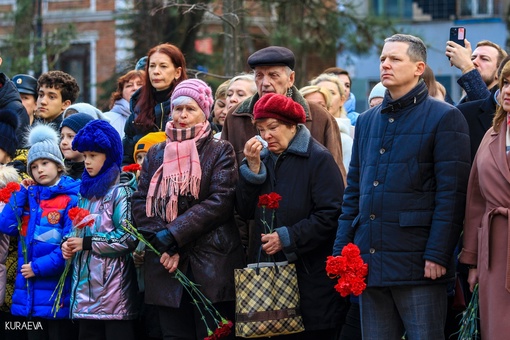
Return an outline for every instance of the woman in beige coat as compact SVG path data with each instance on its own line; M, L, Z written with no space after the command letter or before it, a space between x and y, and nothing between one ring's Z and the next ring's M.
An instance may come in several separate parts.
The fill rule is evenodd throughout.
M464 247L460 255L460 262L470 265L468 280L472 292L476 283L479 283L479 298L481 333L483 339L497 339L510 332L510 264L510 152L510 129L508 125L508 119L510 111L510 62L503 68L499 83L501 94L501 105L498 109L493 121L493 125L484 136L474 160L470 176L468 188L464 232Z

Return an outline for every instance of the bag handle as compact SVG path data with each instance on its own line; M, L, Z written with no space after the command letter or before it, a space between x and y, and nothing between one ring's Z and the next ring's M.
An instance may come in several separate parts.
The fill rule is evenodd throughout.
M260 270L259 269L260 265L260 261L262 249L262 244L259 248L257 261L257 265L255 269L256 273L256 275L259 275ZM273 260L274 266L277 275L278 273L279 275L279 270L273 255L270 255Z

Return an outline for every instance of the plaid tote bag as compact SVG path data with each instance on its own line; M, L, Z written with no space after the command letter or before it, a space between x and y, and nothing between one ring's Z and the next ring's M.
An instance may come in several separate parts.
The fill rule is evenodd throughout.
M246 338L254 338L290 334L304 331L304 326L300 311L300 299L295 265L284 262L270 262L268 263L256 263L242 269L235 269L236 315L236 321L235 326L236 336Z

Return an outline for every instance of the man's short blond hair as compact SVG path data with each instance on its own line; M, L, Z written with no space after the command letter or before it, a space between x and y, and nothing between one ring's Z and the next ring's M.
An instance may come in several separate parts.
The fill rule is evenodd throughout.
M478 42L476 46L477 47L483 46L487 46L495 48L498 52L497 66L498 68L502 61L507 55L507 52L500 47L499 45L488 40L483 40L479 42Z

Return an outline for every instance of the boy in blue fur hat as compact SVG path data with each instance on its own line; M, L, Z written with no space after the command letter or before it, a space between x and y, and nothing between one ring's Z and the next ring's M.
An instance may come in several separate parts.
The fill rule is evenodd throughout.
M69 259L75 256L72 284L71 308L72 318L79 320L80 331L79 339L113 339L134 340L134 321L137 316L137 304L136 300L137 288L135 269L131 255L138 241L123 230L122 224L131 221L130 198L136 188L134 174L125 172L122 176L129 176L128 180L121 183L122 142L118 133L109 123L101 120L94 120L81 129L73 139L73 149L83 153L86 171L83 173L80 194L79 207L87 209L93 214L98 214L91 228L85 228L83 238L71 235L63 240L62 251L65 259Z

